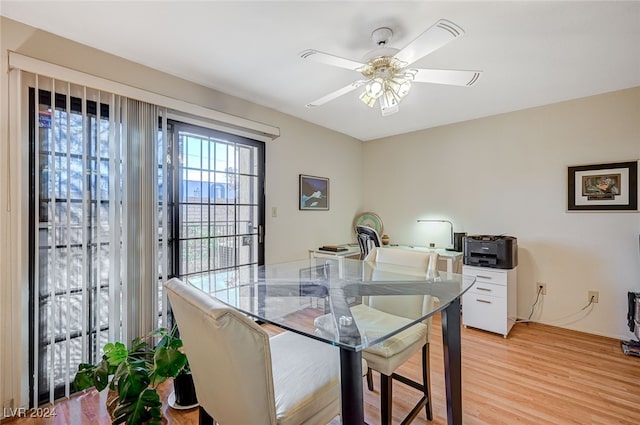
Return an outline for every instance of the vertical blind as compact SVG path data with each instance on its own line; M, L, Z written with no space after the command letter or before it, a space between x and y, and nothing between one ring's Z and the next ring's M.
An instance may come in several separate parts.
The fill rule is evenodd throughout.
M160 325L166 326L167 308L163 285L170 273L167 251L169 240L167 183L169 178L166 110L150 104L68 82L23 72L23 78L29 82L31 158L31 254L31 286L32 358L33 391L31 398L34 407L47 400L71 394L70 384L79 363L99 361L102 346L109 340L128 341Z
M264 219L264 142L279 137L278 128L70 69L9 51L9 112L7 176L7 210L17 228L8 236L16 245L15 261L8 273L14 277L9 290L23 295L23 283L29 285L28 321L10 326L11 334L2 333L7 344L0 348L1 363L20 366L0 375L0 402L4 408L25 405L27 396L34 407L71 393L70 383L80 362L97 362L105 341L128 341L151 328L168 325L166 296L163 284L192 254L199 258L205 248L214 247L210 260L218 255L215 243L202 245L200 251L181 250L178 239L184 220L192 219L178 210L179 179L185 180L178 148L180 137L171 133L172 119L226 133L215 137L215 144L254 154L228 155L223 174L238 178L221 182L235 186L235 195L216 196L211 200L221 212L237 207L239 215L213 215L215 224L239 217L246 225L228 224L235 234L210 234L215 239L236 239L232 255L216 265L231 267L245 261L264 261L261 225ZM26 315L19 296L13 296L13 303L2 301L7 316L17 323ZM261 164L258 171L243 166L242 158ZM134 245L134 241L148 248L144 253ZM29 329L28 341L21 336ZM149 187L142 182L154 179ZM248 220L241 212L249 210ZM136 220L146 226L135 227ZM243 144L254 148L242 150ZM229 141L228 133L237 138Z

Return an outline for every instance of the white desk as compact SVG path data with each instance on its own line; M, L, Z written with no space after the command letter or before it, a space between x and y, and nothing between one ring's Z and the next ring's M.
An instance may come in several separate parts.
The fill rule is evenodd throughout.
M328 258L337 259L341 263L344 258L359 259L360 255L360 249L358 245L344 245L347 250L338 252L328 251L317 249L309 249L309 259L318 258Z
M428 252L438 252L440 259L447 261L446 262L446 271L450 273L461 273L461 267L463 254L461 252L449 251L444 249L413 246L407 245L388 245L382 247L385 248L414 250ZM335 252L316 249L309 249L309 258L330 258L337 259L341 266L345 258L358 259L360 254L360 249L358 245L344 245L348 249L345 251Z

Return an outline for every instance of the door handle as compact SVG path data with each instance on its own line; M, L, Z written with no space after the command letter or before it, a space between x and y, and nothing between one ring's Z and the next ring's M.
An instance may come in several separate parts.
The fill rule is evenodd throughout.
M258 227L258 243L264 243L264 227L261 223Z
M482 300L480 299L476 299L476 301L484 303L491 304L491 301Z
M491 292L493 290L491 289L481 287L476 288L479 290Z

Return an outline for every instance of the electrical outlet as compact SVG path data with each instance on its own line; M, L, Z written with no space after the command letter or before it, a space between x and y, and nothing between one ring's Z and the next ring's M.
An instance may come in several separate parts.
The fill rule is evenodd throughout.
M588 300L589 302L598 303L599 301L599 291L595 291L591 290L592 291L588 291Z
M541 295L546 295L547 293L547 288L546 283L541 282L537 282L536 285L536 293L540 292Z

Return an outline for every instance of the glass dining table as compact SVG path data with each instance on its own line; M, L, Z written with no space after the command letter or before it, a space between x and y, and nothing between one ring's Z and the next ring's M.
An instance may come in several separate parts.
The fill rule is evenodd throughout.
M436 314L441 312L445 380L448 424L462 424L460 296L473 285L474 280L463 280L462 275L437 271L433 275L417 274L414 269L398 266L374 265L364 261L346 259L340 262L325 258L313 258L304 260L260 266L248 266L190 276L188 282L226 304L259 321L338 347L340 354L340 362L342 423L346 425L364 425L362 370L362 351ZM395 296L400 295L431 295L439 301L423 316L396 329L361 334L350 309L369 296ZM332 315L334 332L319 332L314 325L315 319L328 314Z

